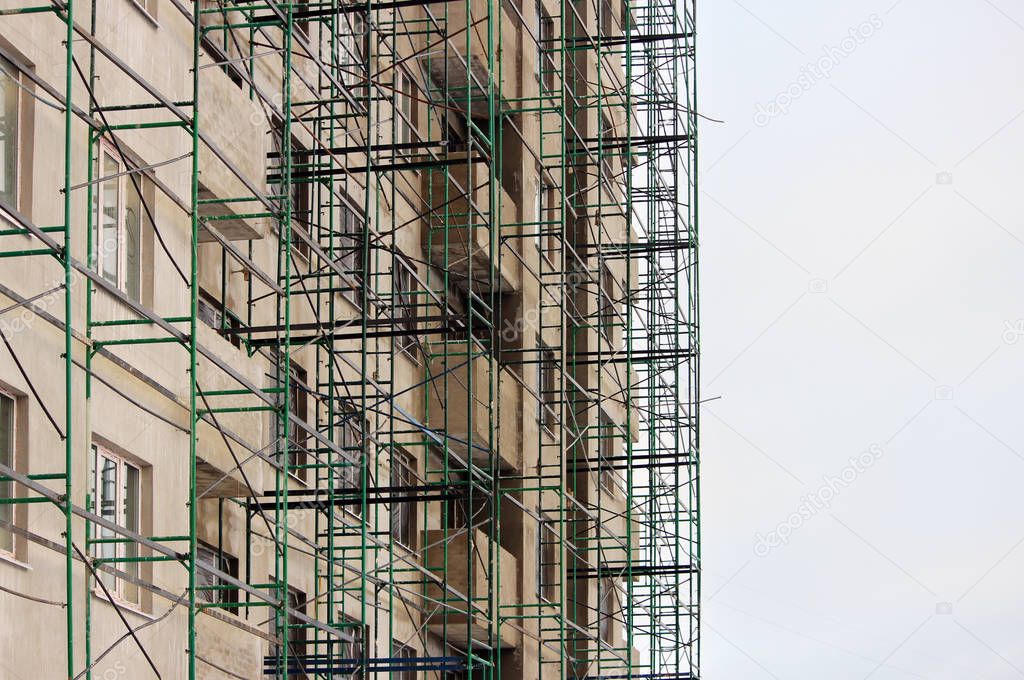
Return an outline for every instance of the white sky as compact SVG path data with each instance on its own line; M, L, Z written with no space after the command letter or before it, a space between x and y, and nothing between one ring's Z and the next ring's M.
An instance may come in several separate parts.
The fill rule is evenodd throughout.
M1024 500L1024 434L1020 390L1024 350L1024 4L1019 0L699 1L701 112L724 123L704 123L701 132L702 311L704 398L722 397L705 405L703 423L704 678L1003 680L1024 677ZM853 480L838 489L830 506L790 519L806 495L820 493L826 476L842 476ZM847 461L875 444L881 454L858 472ZM794 96L783 113L757 115L792 86ZM758 548L756 535L791 532L785 545ZM832 75L800 78L804 66L825 58ZM851 30L864 25L868 37L846 42Z

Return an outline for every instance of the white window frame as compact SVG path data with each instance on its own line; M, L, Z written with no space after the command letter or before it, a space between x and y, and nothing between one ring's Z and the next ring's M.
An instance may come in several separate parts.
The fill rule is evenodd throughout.
M598 288L598 322L600 334L605 341L610 345L614 344L615 331L618 320L617 299L617 291L607 289L606 282L612 287L622 289L619 283L611 269L606 262L602 260L599 265Z
M98 274L134 300L141 301L143 294L145 265L143 261L144 249L144 237L148 222L148 217L145 211L145 200L146 178L109 140L105 139L100 141L98 159L98 172L95 190L94 268ZM133 297L128 290L128 256L127 215L128 193L130 189L134 191L134 185L130 187L132 174L136 175L138 180L140 205L138 243L138 297ZM116 281L110 281L105 274L105 260L103 212L104 205L103 188L109 182L117 182L116 235L117 247L116 253L117 263ZM108 158L118 165L116 176L103 175L105 162Z
M95 514L103 516L100 497L101 489L101 458L114 463L116 467L115 480L115 500L114 523L136 533L142 534L143 486L142 467L98 443L93 441L94 460L93 483L92 494ZM124 488L128 468L134 469L138 476L138 487L135 511L138 525L134 527L127 526L126 519ZM138 599L133 599L125 594L125 579L103 571L100 578L105 577L113 580L113 584L107 583L107 589L117 600L119 604L126 604L134 608L141 607L141 586L133 585L138 595ZM101 553L105 544L96 544L94 556L100 558L122 558L126 556L129 544L124 542L113 543L114 555ZM120 571L130 573L134 571L136 577L141 577L141 563L115 562L110 565ZM94 587L95 593L105 599L105 594L98 583ZM102 528L96 526L97 537ZM119 534L115 533L113 537L124 538Z
M416 320L418 301L417 284L414 265L402 255L394 258L393 286L395 287L392 308L395 313L396 326L410 334L394 337L396 353L406 356L415 361L415 349L417 345L418 325Z
M16 468L17 454L19 438L19 425L17 412L19 401L19 396L0 388L0 399L7 399L11 401L11 418L10 431L11 435L9 467ZM17 562L17 534L11 529L0 527L0 531L10 535L11 549L0 547L0 556ZM9 520L13 525L16 520L18 504L6 504L5 508L9 509L10 516ZM12 480L2 483L10 485L10 498L18 497L18 484Z
M22 165L24 121L22 108L24 95L23 88L23 68L16 62L0 53L0 70L6 71L8 76L14 80L16 92L16 101L15 105L16 115L14 139L15 150L14 165L14 185L12 191L15 200L10 207L17 211L21 210Z
M239 562L238 558L221 548L200 540L197 544L197 562L205 563L237 579L238 575ZM239 600L238 588L226 589L219 587L215 590L197 590L196 600L212 604L237 604ZM231 585L219 577L203 570L197 570L197 586L224 586ZM239 607L219 607L217 608L237 616Z
M614 466L617 461L613 459L621 455L621 446L619 441L620 431L619 427L612 417L601 408L599 412L598 445L599 484L604 491L611 495L616 495L618 491L618 485L622 481L618 471ZM601 468L602 461L612 465L612 468Z
M415 80L401 68L396 68L395 85L395 94L394 120L396 129L395 144L410 144L416 141L415 112ZM411 148L403 148L397 152L395 156L411 156L415 154L415 150Z

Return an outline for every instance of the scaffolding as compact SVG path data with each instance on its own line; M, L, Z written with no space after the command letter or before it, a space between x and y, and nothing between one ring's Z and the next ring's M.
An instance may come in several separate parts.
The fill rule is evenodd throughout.
M0 468L0 528L11 540L0 552L48 579L0 576L0 600L19 601L67 645L60 678L100 678L113 658L129 669L127 677L252 678L393 676L396 680L697 679L700 659L699 366L696 157L695 0L293 0L10 0L0 12L0 74L15 84L19 122L31 116L36 165L19 201L0 200L0 324L6 351L0 390L34 426ZM36 648L3 649L12 666Z

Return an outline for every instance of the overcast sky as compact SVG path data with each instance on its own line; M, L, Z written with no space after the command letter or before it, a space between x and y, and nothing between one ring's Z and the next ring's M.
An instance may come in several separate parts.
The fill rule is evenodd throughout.
M704 398L717 397L703 409L704 679L773 678L792 680L1012 679L1024 677L1024 428L1020 391L1024 351L1024 4L1017 0L717 0L699 1L701 112L724 123L705 122L701 130L701 223Z

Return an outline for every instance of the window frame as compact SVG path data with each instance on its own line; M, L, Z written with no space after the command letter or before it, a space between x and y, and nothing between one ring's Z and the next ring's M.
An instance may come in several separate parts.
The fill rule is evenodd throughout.
M601 260L599 267L598 298L598 321L599 331L604 340L610 345L614 345L614 335L618 315L616 291L609 288L620 288L618 282L606 261Z
M339 446L342 450L347 462L352 465L343 465L338 467L339 473L338 485L342 488L361 488L364 471L362 462L363 458L363 442L367 428L355 407L343 406L339 415L341 421L336 425L339 430L338 438ZM356 517L362 517L362 507L360 503L342 505L344 511ZM350 435L353 441L347 441Z
M289 474L303 483L308 483L308 469L303 467L308 461L308 453L305 448L308 441L308 434L299 425L291 423L289 417L287 443L287 452L290 469ZM308 372L303 366L293 359L289 358L289 414L295 416L305 422L308 420L308 394L304 386L308 386Z
M157 10L158 4L158 0L130 0L131 2L154 26L158 25L158 14Z
M559 581L557 573L561 571L560 548L560 538L556 529L557 521L542 513L538 524L537 539L537 567L536 594L539 601L550 604L555 604L558 600ZM554 540L545 541L545 533L549 533ZM546 553L553 549L553 561ZM547 574L548 569L555 573ZM547 581L548 577L552 578L551 582Z
M620 436L619 427L614 420L604 409L599 409L598 443L598 455L599 483L604 491L612 496L619 492L616 483L622 480L615 467L615 459L621 451L619 440ZM605 467L606 462L614 467Z
M391 501L389 523L393 540L402 547L410 551L415 550L417 530L417 505L415 501L409 500ZM412 454L398 447L393 447L391 455L391 467L389 471L389 477L392 497L401 494L400 487L415 486L418 478L416 459Z
M340 643L342 649L341 658L359 659L356 670L348 676L342 675L342 677L347 677L351 680L364 680L367 675L366 670L360 663L366 651L365 646L370 639L368 625L356 618L346 613L342 610L338 611L337 620L345 624L339 628L353 630L354 641L344 641Z
M239 575L239 562L238 558L228 553L222 548L200 540L197 543L197 561L203 552L207 553L212 559L211 566L237 579ZM201 599L210 604L237 604L239 600L239 592L237 588L218 588L214 590L197 590L197 599ZM197 581L205 576L210 581L206 583L197 583L197 585L215 585L219 586L230 585L219 577L197 569ZM237 616L238 607L217 607L217 609L226 611Z
M392 283L394 287L392 305L397 327L407 333L394 336L395 348L400 353L414 360L414 351L417 346L418 323L417 319L418 297L418 289L414 266L405 256L395 256L394 261Z
M617 587L613 578L604 577L599 580L598 609L598 631L600 641L610 646L614 646L614 631L615 609L614 605L617 598Z
M19 396L5 389L0 388L0 401L5 400L10 401L10 425L9 459L5 464L15 470L17 465L19 438L19 426L18 409L20 400ZM18 504L4 504L0 509L0 515L5 516L4 520L11 523L13 528L0 527L0 535L5 542L9 539L10 549L0 544L0 557L10 560L17 561L18 545L18 535L14 532L13 527L17 525ZM13 480L0 481L0 497L13 499L20 496L18 483ZM4 490L5 486L9 491Z
M135 162L119 151L117 146L107 138L102 138L98 144L97 169L94 198L95 208L92 258L94 270L105 280L134 301L141 302L144 295L145 275L145 234L151 223L147 212L146 194L148 178ZM104 231L105 187L112 182L116 182L116 272L113 281L105 274L106 254ZM137 194L139 203L137 243L138 250L137 295L129 291L128 205L132 193ZM108 159L118 168L113 176L104 174L105 164ZM134 176L138 179L136 191L136 183L130 180Z
M392 659L414 659L418 658L418 653L412 646L402 643L396 639L392 639ZM391 676L392 680L418 680L419 673L414 664L410 664L413 668L404 668L400 670L391 672Z
M411 144L418 141L418 119L415 93L417 88L414 78L402 68L395 68L394 95L396 99L394 110L395 144ZM410 147L397 149L393 156L409 157L415 155L416 150ZM409 169L415 171L414 167Z
M24 68L15 60L0 51L0 72L5 73L14 83L15 97L14 109L16 117L14 125L14 156L13 160L14 178L14 183L10 193L14 199L13 203L0 197L0 207L6 207L15 211L21 211L23 177L23 167L24 141L23 137L25 128L24 113L25 94L23 90Z
M285 631L283 636L277 626L277 615L271 616L269 620L270 631L273 636L281 639L282 643L288 646L288 656L304 655L310 642L300 619L285 611ZM285 601L288 608L306 614L308 598L305 592L290 584L286 586ZM281 654L281 648L275 643L271 642L269 648L270 656L275 658ZM300 679L308 678L308 674L302 673L288 675ZM276 580L272 575L269 582L276 584Z
M554 183L549 181L547 174L542 166L538 165L537 170L538 176L535 200L535 207L538 230L535 244L545 263L553 267L555 262L554 253L558 237L557 233L561 220L557 219L556 210L557 200L556 196L557 188Z
M368 24L366 14L363 9L345 13L351 18L348 28L352 31L341 35L341 57L346 68L342 70L342 82L347 86L354 89L365 79L370 49L370 32L367 28ZM367 91L364 87L359 87L360 93ZM354 98L360 99L357 93Z
M93 475L92 498L95 514L107 518L103 511L101 458L114 464L115 473L114 488L115 492L113 522L119 526L138 534L142 534L143 512L144 507L143 466L130 460L101 443L93 440ZM130 583L119 576L108 572L99 572L98 579L105 577L111 581L104 580L107 589L117 602L138 609L142 607L142 589L140 585ZM100 543L94 544L94 557L101 559L121 559L129 556L128 551L135 552L134 557L140 557L140 547L132 542L119 541L111 544ZM135 470L137 483L135 505L135 526L129 526L127 518L125 490L128 469ZM141 562L114 562L113 567L140 580L142 576ZM94 584L94 592L105 600L106 596L98 582ZM103 550L105 546L112 546L113 554L95 553ZM135 598L126 593L126 584L135 589ZM100 532L105 530L101 527L97 527Z
M608 118L604 112L599 114L600 128L600 150L599 148L600 159L599 163L602 170L602 178L610 187L614 186L616 180L614 160L606 147L611 143L611 139L614 135L614 125Z
M309 236L310 240L316 242L317 238L312 227L312 198L313 182L311 178L300 182L292 181L288 189L291 206L290 214L291 246L292 251L308 263L311 257L312 247L296 235L296 226L300 226ZM278 210L283 212L284 180L284 167L285 163L284 148L285 131L283 121L275 115L272 119L270 128L271 142L271 153L277 153L277 172L281 180L277 182L267 181L268 189L271 193L272 201ZM294 134L290 134L290 163L294 166L312 166L313 153L302 144ZM280 230L284 220L276 217L273 222L276 226L275 231L279 238L283 232Z
M555 61L551 53L551 48L545 49L546 45L555 43L555 22L553 17L547 13L542 0L537 0L538 24L537 51L537 67L535 72L542 95L550 93L554 94L557 69Z
M558 434L556 430L559 418L558 413L558 407L561 401L560 395L556 393L558 389L557 384L557 374L558 370L557 357L554 348L545 344L542 340L538 340L538 423L542 431L553 437L557 438Z
M355 284L351 290L341 290L340 295L360 310L362 309L362 289L364 285L364 271L362 258L363 252L363 239L367 231L367 220L360 210L353 208L356 203L347 197L340 202L342 232L338 233L340 242L336 252L339 252L338 260L344 269L346 274L350 276Z
M223 338L229 342L236 348L241 348L241 335L242 323L240 318L236 315L223 303L205 289L200 287L197 311L197 317L210 328L216 331ZM211 314L213 318L207 318L206 313ZM225 333L229 329L234 332Z

